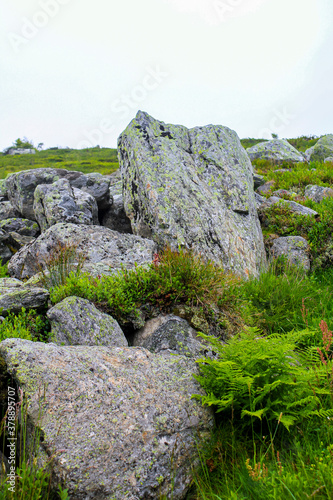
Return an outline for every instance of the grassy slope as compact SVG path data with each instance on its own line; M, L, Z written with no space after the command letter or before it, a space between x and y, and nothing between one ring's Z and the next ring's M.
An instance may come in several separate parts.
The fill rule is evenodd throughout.
M85 173L96 172L103 174L109 174L117 170L119 166L116 149L106 148L90 148L81 150L67 149L50 149L38 152L34 155L29 154L25 155L6 155L0 154L0 179L4 179L7 174L24 170L39 168L61 168L69 170L80 171Z

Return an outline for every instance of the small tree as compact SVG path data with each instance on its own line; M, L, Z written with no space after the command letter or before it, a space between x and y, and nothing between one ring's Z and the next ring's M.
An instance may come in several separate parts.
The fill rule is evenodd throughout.
M34 148L32 141L29 141L25 136L22 141L19 137L13 144L13 146L18 149L30 149Z

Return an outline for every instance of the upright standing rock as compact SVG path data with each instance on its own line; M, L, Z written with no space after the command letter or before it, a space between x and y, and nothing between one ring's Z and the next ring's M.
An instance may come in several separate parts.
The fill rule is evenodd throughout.
M134 234L153 238L161 247L167 244L176 249L180 246L190 248L217 262L221 261L225 267L243 275L257 275L261 266L265 260L265 255L262 234L258 218L253 188L253 172L251 163L235 132L225 127L211 125L189 129L183 126L165 124L140 111L121 135L118 141L120 165L124 188L124 203L126 214L130 218Z

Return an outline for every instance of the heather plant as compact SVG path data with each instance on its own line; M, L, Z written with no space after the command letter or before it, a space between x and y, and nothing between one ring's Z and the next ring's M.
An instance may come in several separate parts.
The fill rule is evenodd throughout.
M38 313L34 310L27 310L23 307L20 312L16 314L10 311L0 324L0 341L1 341L7 338L19 338L28 340L43 341L47 339L49 324L47 318L42 314Z

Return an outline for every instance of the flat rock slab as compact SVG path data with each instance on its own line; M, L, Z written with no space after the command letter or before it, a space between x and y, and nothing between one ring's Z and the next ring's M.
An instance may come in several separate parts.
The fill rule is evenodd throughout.
M5 316L9 312L20 312L23 307L27 309L37 309L46 305L49 297L49 292L45 289L40 287L28 286L21 284L17 280L8 282L0 280L0 306L1 314Z
M50 341L60 345L80 345L116 347L128 347L128 343L122 330L117 322L112 316L102 313L92 304L88 300L73 296L65 299L53 307L47 312L47 316L51 324L51 330Z
M77 252L85 255L87 263L103 263L114 269L119 269L123 266L127 268L133 268L136 262L139 265L152 261L156 246L153 241L129 234L121 234L105 227L59 223L52 226L34 241L21 249L12 257L8 267L9 273L18 279L29 278L38 272L51 252L60 245L72 244L76 246Z
M265 259L264 247L261 229L257 213L253 187L253 171L251 163L236 133L226 127L211 125L189 129L183 126L166 124L153 118L146 113L140 111L120 136L118 140L119 159L123 183L123 191L125 212L131 221L133 233L151 238L161 246L169 245L173 250L182 247L191 248L206 258L223 264L226 268L244 276L250 274L257 275Z
M77 346L65 347L16 339L8 339L0 343L0 356L5 362L9 373L13 376L28 398L29 404L28 412L32 425L40 427L43 433L40 463L49 462L49 455L59 451L54 456L54 483L59 483L63 478L70 497L77 500L155 500L164 495L173 500L183 499L191 480L191 463L198 458L195 435L208 433L213 425L212 413L190 397L194 394L202 394L202 390L192 376L197 370L196 363L182 356L162 356L151 353L143 348L116 348ZM174 482L174 490L171 494L172 478Z

